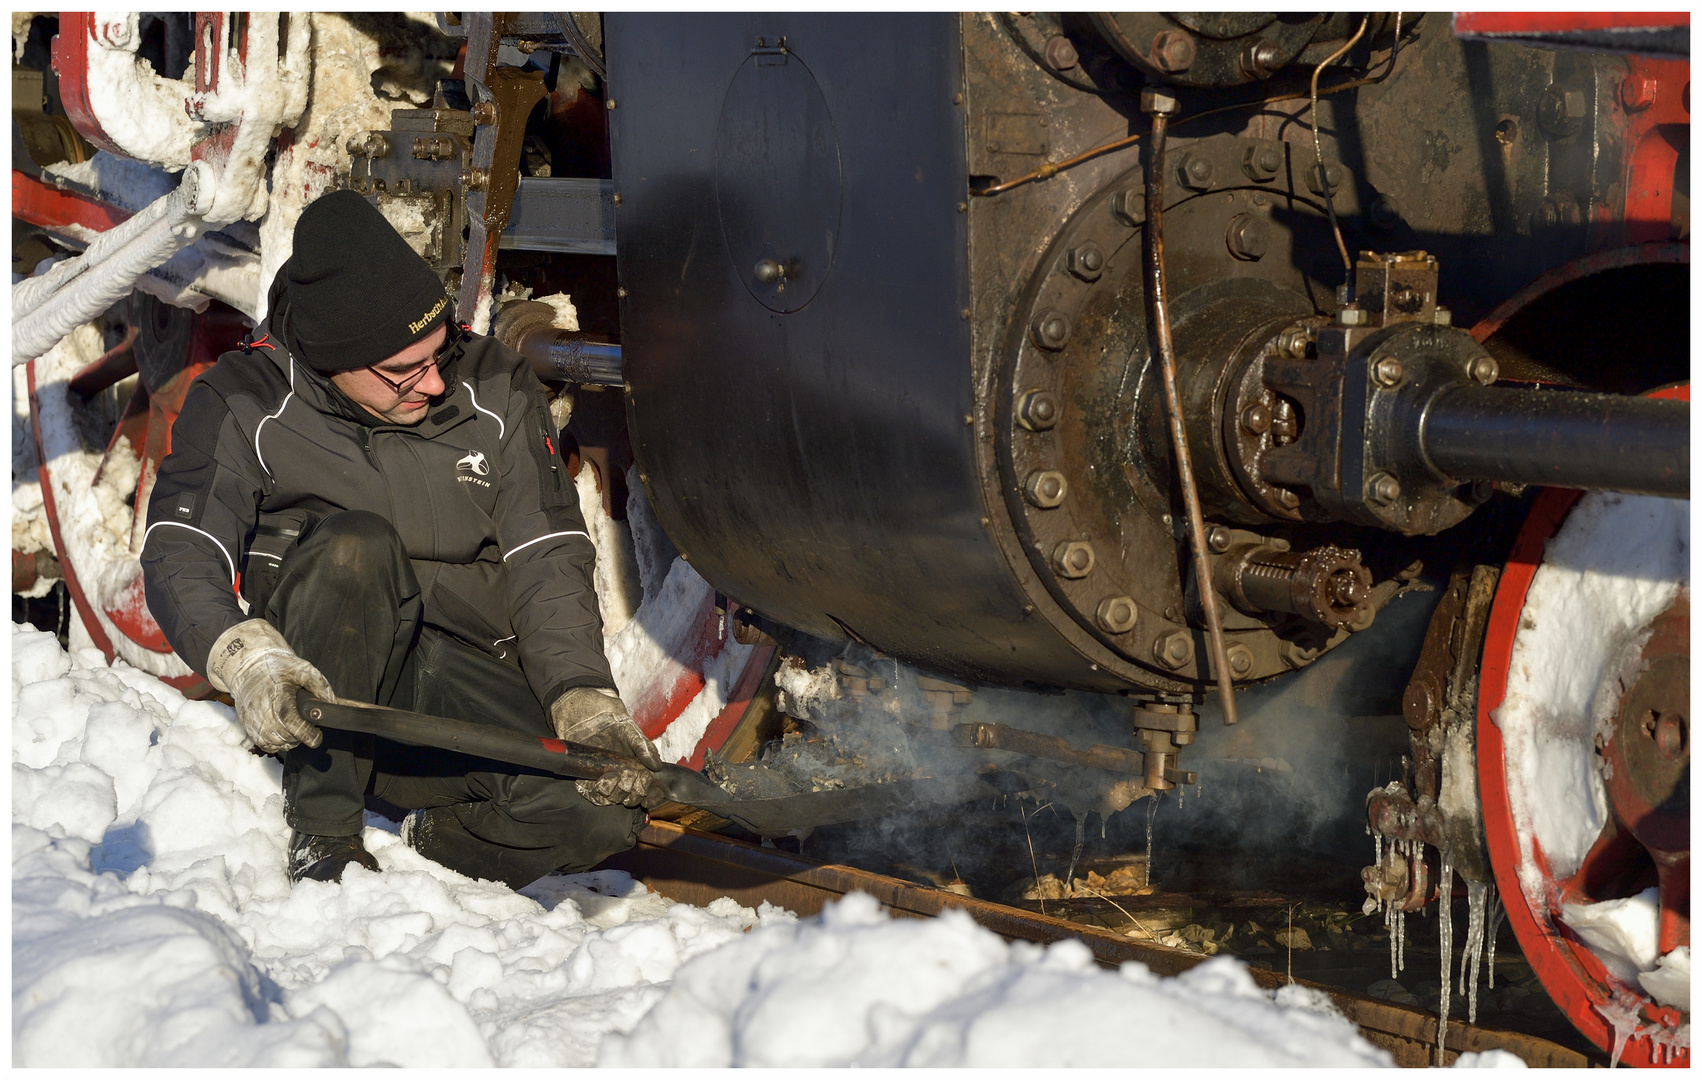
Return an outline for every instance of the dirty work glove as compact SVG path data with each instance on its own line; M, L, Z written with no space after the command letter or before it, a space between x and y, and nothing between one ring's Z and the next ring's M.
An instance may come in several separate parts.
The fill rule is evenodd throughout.
M581 687L566 691L551 705L551 719L559 739L638 759L643 768L627 767L614 770L595 781L579 780L575 785L580 794L595 805L618 803L631 807L659 800L651 793L652 779L651 771L660 767L662 762L654 746L638 727L615 691L601 688Z
M232 626L216 640L209 654L207 678L216 689L232 695L239 721L255 745L264 752L277 753L302 743L315 748L322 742L322 732L299 716L295 701L298 688L327 701L336 700L330 684L318 669L295 654L278 630L263 619L251 619Z

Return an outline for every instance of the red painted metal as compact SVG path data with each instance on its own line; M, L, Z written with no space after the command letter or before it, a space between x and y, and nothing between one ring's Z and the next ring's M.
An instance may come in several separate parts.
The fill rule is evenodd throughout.
M1551 896L1527 897L1518 878L1520 855L1506 780L1505 744L1492 714L1504 701L1514 642L1525 600L1548 543L1582 493L1561 489L1547 489L1537 498L1515 543L1501 577L1487 627L1481 666L1477 726L1477 758L1486 843L1509 922L1527 959L1547 991L1581 1033L1605 1051L1612 1052L1615 1031L1598 1010L1611 1006L1616 983L1597 958L1554 918L1563 883L1556 881L1539 846L1532 840L1534 858L1544 880L1553 883ZM1629 1039L1620 1060L1631 1065L1655 1065L1654 1044L1647 1038ZM1679 1014L1647 1002L1643 1013L1650 1021L1676 1026ZM1653 396L1689 400L1689 385L1658 390ZM1690 1053L1683 1049L1661 1063L1689 1066Z
M37 226L60 232L65 232L68 226L77 226L97 232L103 232L132 217L130 212L74 192L61 190L15 169L12 173L13 217Z
M658 738L705 688L703 668L724 646L720 617L716 611L714 593L709 592L694 617L692 627L685 639L674 646L672 654L680 666L672 680L662 685L648 687L631 705L633 718L648 738Z
M1496 12L1461 12L1454 15L1454 31L1461 35L1550 34L1583 31L1626 29L1660 29L1689 26L1689 11L1647 12L1540 12L1500 11Z
M105 132L93 111L88 90L88 51L94 46L96 16L94 12L59 12L59 30L51 45L51 65L58 79L59 95L67 117L80 134L96 146L114 153L124 153Z
M1690 112L1688 107L1690 68L1688 61L1652 59L1628 55L1629 72L1619 87L1619 100L1626 107L1624 141L1626 156L1623 215L1618 228L1604 230L1610 235L1618 233L1617 241L1628 245L1674 239L1673 208L1677 163L1689 137Z
M1481 343L1495 334L1511 318L1525 307L1541 297L1567 284L1601 272L1636 265L1670 264L1685 265L1689 262L1690 245L1686 242L1644 244L1599 251L1572 261L1540 277L1494 309L1471 329L1471 336Z
M685 763L686 767L696 770L702 769L708 751L720 751L744 717L762 684L775 651L774 646L762 646L752 650L722 712L710 723L691 756Z

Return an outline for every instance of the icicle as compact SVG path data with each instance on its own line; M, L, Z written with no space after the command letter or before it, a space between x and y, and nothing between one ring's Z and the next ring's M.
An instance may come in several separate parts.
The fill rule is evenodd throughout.
M1084 829L1086 817L1086 812L1080 812L1075 815L1075 843L1068 871L1064 880L1066 891L1073 887L1074 875L1084 844Z
M1467 996L1469 1023L1475 1023L1476 1017L1477 989L1483 956L1488 893L1488 883L1468 880L1468 928L1460 963L1459 991Z
M1178 807L1179 811L1182 810L1185 802L1185 798L1186 784L1178 786Z
M1452 955L1453 943L1451 911L1451 895L1453 884L1453 867L1450 851L1442 848L1439 878L1438 909L1441 962L1441 978L1440 999L1438 1007L1437 1066L1444 1065L1445 1033L1449 1014L1452 977Z
M1495 986L1495 959L1496 939L1499 927L1505 914L1505 908L1500 900L1497 888L1491 883L1489 887L1489 912L1486 933L1486 946L1488 973L1488 987L1493 990Z
M1148 884L1152 885L1156 879L1154 873L1153 827L1159 799L1163 796L1161 792L1154 795L1148 805L1146 831L1147 879Z

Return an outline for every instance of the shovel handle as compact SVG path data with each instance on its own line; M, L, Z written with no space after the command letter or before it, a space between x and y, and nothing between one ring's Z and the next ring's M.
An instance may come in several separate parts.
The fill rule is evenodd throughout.
M616 768L642 764L630 758L552 738L535 737L480 724L357 702L330 702L314 697L304 690L297 693L297 706L302 718L318 726L374 735L409 745L431 747L542 770L570 778L595 780Z

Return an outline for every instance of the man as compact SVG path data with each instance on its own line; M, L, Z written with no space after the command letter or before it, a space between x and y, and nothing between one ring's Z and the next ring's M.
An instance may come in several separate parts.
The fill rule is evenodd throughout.
M410 811L402 833L412 848L457 871L519 887L553 870L581 871L636 842L650 773L661 761L614 691L590 572L595 554L558 452L542 387L519 354L454 324L443 283L363 197L338 190L309 205L296 225L293 254L272 285L266 333L224 357L191 387L151 497L142 556L148 606L177 653L235 701L238 718L255 745L282 758L291 879L336 880L350 862L378 870L360 836L367 797ZM540 775L512 766L312 726L295 709L298 687L318 696L381 704L600 747L643 762L593 783Z

